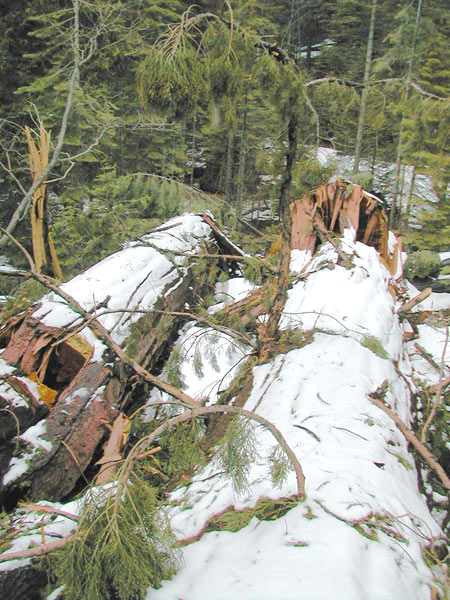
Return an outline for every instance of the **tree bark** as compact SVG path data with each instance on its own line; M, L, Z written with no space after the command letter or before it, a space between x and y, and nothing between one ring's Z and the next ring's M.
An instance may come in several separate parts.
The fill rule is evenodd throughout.
M352 173L355 174L359 171L359 164L361 155L363 134L367 101L368 86L373 49L374 32L375 26L377 0L372 0L372 5L370 22L365 66L363 85L364 85L362 93L359 115L358 127L357 131L355 153L353 168Z
M281 237L280 262L280 267L277 291L274 299L271 313L268 320L265 337L267 341L276 339L278 335L278 325L287 297L290 265L291 247L292 223L290 208L290 190L292 182L292 171L297 153L298 115L294 109L291 113L288 125L288 148L286 154L286 165L285 172L280 191L279 210ZM292 103L295 104L295 99L292 99ZM265 347L263 354L267 349Z
M203 297L216 277L217 261L200 261L203 269L200 274L198 264L193 274L192 266L180 271L179 281L170 281L170 290L164 290L151 311L145 313L135 325L137 334L131 356L114 343L106 330L72 298L51 283L47 284L63 297L68 304L84 318L84 326L89 326L95 335L110 347L101 360L86 359L72 379L61 384L55 404L46 420L45 438L53 445L48 452L37 453L26 472L6 485L0 485L0 495L7 499L20 491L17 500L25 495L32 500L42 499L59 500L71 492L97 456L99 445L108 434L107 425L113 423L120 410L133 412L146 399L149 385L157 385L169 393L176 389L151 374L160 370L177 336L183 317L173 313L182 313L186 304L197 303L199 297ZM40 370L45 384L50 386L52 364L57 346L59 353L65 344L54 345L64 337L70 337L71 329L50 328L28 314L11 329L3 357L10 364L19 366L26 375ZM216 242L204 240L208 250L217 254L221 250ZM8 469L8 459L3 470L2 476ZM45 277L35 274L34 277L46 281ZM118 361L111 360L111 354L118 357ZM57 371L69 365L58 365ZM191 407L198 404L193 401Z

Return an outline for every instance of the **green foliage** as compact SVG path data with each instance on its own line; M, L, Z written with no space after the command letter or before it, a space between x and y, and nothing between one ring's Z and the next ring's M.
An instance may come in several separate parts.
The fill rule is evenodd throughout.
M241 494L248 490L249 487L248 476L251 470L252 464L259 456L254 431L254 424L247 419L234 418L229 425L225 434L221 441L219 450L216 456L216 460L220 468L225 472L225 476L231 479L233 487L236 493Z
M165 375L167 382L173 385L178 388L183 389L185 385L181 369L181 365L183 356L179 347L175 346L172 351L168 359L165 364Z
M219 404L228 404L239 395L245 392L249 382L253 380L253 368L257 362L257 356L250 356L239 368L231 383L221 395Z
M428 250L420 250L409 255L404 267L405 276L411 279L423 279L438 274L439 272L441 261L439 254Z
M352 182L361 186L367 190L371 190L373 187L374 177L372 173L368 171L359 171L359 172L351 176Z
M83 186L74 192L64 194L50 204L54 214L53 235L58 256L62 264L65 276L72 275L94 264L106 256L119 249L121 244L129 240L140 236L163 220L179 213L186 199L183 185L160 177L139 173L119 176L116 169L112 168L100 173L89 190Z
M246 279L250 281L256 285L261 285L263 276L264 268L265 265L263 260L257 257L246 257L245 261L243 264L243 275Z
M287 479L289 473L292 468L292 466L287 456L281 447L277 444L272 450L269 456L269 474L275 488L281 488L283 484Z
M33 279L29 279L19 284L16 288L11 291L6 300L6 302L0 304L0 323L5 323L12 317L21 313L43 296L48 290L41 284Z
M186 116L193 111L206 88L205 77L201 67L201 63L193 49L184 45L183 49L167 54L162 49L149 53L138 69L138 82L139 96L143 104L159 111L164 114L178 119Z
M175 539L157 496L157 492L141 480L135 478L126 488L121 498L117 498L112 487L100 493L93 489L91 499L85 507L76 536L68 545L58 552L53 563L58 585L64 585L64 600L96 600L114 595L121 600L135 600L144 597L147 587L159 587L162 580L172 577L180 562L179 554L174 548Z
M361 343L365 347L382 359L389 359L388 355L386 351L379 340L375 337L370 335L366 335Z
M296 193L301 197L305 194L310 192L328 181L335 171L335 165L331 163L324 167L315 157L304 153L298 162L293 174Z
M204 427L198 419L192 419L184 423L179 424L162 435L159 442L167 454L167 462L163 466L163 470L170 476L172 480L197 468L204 466L206 459L204 452L201 446L201 442L204 432Z
M206 527L206 531L228 531L235 532L240 530L247 526L252 519L256 518L261 521L266 520L274 520L282 517L286 515L288 511L298 505L298 499L295 497L287 497L274 500L269 498L260 498L257 502L254 508L245 508L239 511L231 509L209 520Z
M155 325L155 319L154 314L149 312L142 316L136 321L131 324L130 331L127 341L126 354L132 358L136 358L141 342L147 335L151 333Z

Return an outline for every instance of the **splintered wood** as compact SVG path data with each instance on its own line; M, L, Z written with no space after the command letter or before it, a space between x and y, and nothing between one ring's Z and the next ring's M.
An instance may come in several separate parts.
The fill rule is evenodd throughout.
M391 253L389 249L389 233L387 217L381 200L358 185L338 180L332 183L322 185L314 191L291 203L290 207L292 220L292 249L307 249L313 252L317 247L321 231L342 234L346 228L351 227L355 233L355 240L376 248L380 254L380 258L393 274L396 270L398 262L399 246Z

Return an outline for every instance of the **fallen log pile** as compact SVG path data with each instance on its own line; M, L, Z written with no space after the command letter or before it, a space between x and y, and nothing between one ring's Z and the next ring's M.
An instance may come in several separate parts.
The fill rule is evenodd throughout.
M196 414L218 413L208 418L210 424L228 424L232 413L241 410L252 384L250 378L240 400L236 397L229 408L203 409L202 403L159 378L184 322L193 320L202 326L229 333L237 343L246 344L256 363L266 363L282 350L282 344L269 351L273 340L267 333L266 325L276 291L273 262L267 262L267 277L243 299L230 303L210 317L203 308L203 299L210 295L222 274L227 278L241 273L240 266L247 258L219 229L209 214L182 216L146 235L59 287L46 277L24 272L23 276L35 277L49 288L49 293L23 313L0 326L0 424L4 424L0 438L0 504L10 511L23 499L35 502L41 500L58 501L72 496L91 481L104 485L113 477L128 438L130 417L146 403L151 387L159 388ZM341 237L345 235L376 248L382 263L390 270L392 286L399 273L401 245L389 232L382 202L359 186L339 181L323 186L291 204L292 232L291 250L308 250L314 256L327 241L338 254L337 264L351 270L356 253L348 256L341 247ZM305 278L312 274L307 270L311 261L305 263ZM297 283L304 277L301 272L296 274ZM314 338L312 333L304 338L309 343ZM205 438L217 439L209 431Z
M120 411L134 411L145 394L146 385L135 371L118 360L95 332L94 319L104 326L113 340L141 367L151 372L160 370L162 359L169 353L182 319L166 313L181 312L204 296L217 278L216 271L225 266L209 261L195 262L178 254L230 253L224 237L214 231L212 219L208 215L187 217L147 236L106 259L60 288L68 294L68 300L52 292L30 309L1 328L2 360L10 366L10 373L3 377L1 392L2 420L8 424L2 432L0 474L0 504L9 507L20 498L59 500L71 492L95 457L97 450ZM32 452L15 458L15 436L42 421L46 417L40 439L45 438L46 445L38 441ZM70 301L70 295L84 307L84 315ZM235 268L230 260L225 268ZM47 452L37 451L47 445Z

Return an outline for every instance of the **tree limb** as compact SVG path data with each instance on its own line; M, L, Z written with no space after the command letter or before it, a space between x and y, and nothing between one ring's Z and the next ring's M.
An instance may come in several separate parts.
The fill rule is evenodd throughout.
M410 442L430 467L439 477L446 488L450 491L450 480L442 467L433 456L423 443L421 443L415 435L400 418L395 412L384 404L380 397L377 396L377 392L368 395L372 402L392 419L408 442Z
M227 413L245 417L262 425L271 432L287 456L295 472L297 481L297 494L300 500L306 499L305 482L305 477L301 465L292 449L288 444L281 432L277 429L275 425L257 413L233 406L223 405L212 405L214 406L202 407L189 410L166 421L147 436L143 438L133 447L120 471L118 476L119 482L116 497L123 495L120 488L125 486L132 471L135 462L138 458L150 444L166 430L175 425L202 416L215 413Z

